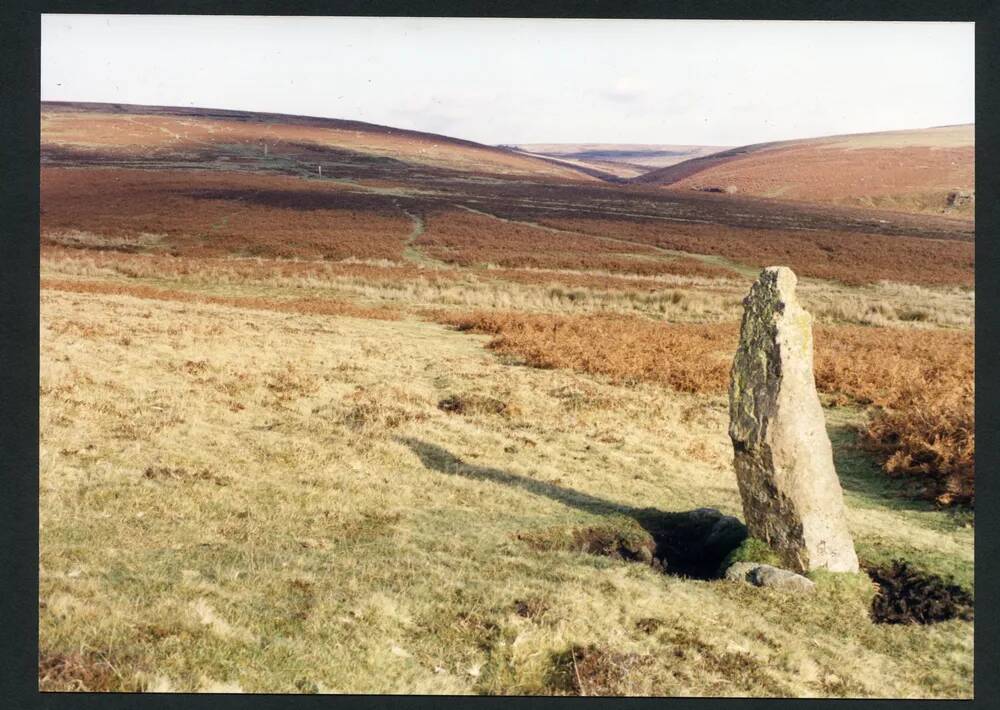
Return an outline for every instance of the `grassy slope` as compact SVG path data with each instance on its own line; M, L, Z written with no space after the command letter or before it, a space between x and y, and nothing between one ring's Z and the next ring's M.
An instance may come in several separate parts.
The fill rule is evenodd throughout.
M710 505L738 515L739 499L730 470L724 400L683 396L655 386L615 387L573 372L535 370L500 361L479 346L484 340L420 321L378 322L46 291L42 301L41 641L43 653L85 652L114 664L112 687L367 692L565 692L560 656L571 644L596 644L615 663L641 665L606 693L934 696L967 694L971 688L972 624L954 621L932 627L873 626L866 618L866 592L822 579L819 596L805 600L724 583L681 580L638 565L573 552L536 552L514 538L516 533L592 523L625 506L681 510ZM881 559L899 555L970 582L973 531L954 518L889 498L869 467L846 444L832 421L859 552ZM445 396L475 392L508 403L506 413L447 414L435 406ZM517 601L534 610L522 617Z

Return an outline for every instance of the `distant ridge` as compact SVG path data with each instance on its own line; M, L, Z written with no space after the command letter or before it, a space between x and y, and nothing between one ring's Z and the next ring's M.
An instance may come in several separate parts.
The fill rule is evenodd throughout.
M734 193L769 198L862 207L873 207L916 213L935 213L972 219L974 215L974 123L930 128L841 135L753 144L698 157L632 177L629 183L661 186L668 189Z
M566 164L541 156L531 156L515 151L455 137L346 119L215 108L163 106L118 103L41 101L42 119L60 116L70 136L75 133L82 137L75 142L62 135L67 144L89 142L83 137L87 129L79 120L73 125L71 119L74 114L88 114L106 117L154 117L160 119L194 119L198 121L223 121L235 124L267 124L273 128L293 127L299 140L318 140L328 146L373 152L380 155L472 172L509 172L581 180L615 178L600 171ZM369 141L348 140L348 133L371 137ZM176 133L191 132L175 126ZM202 142L216 138L203 136Z
M589 168L611 173L618 178L630 178L689 159L725 150L728 146L714 146L659 144L571 143L532 143L505 146L536 157L542 156L582 168Z
M278 113L249 111L204 107L178 107L117 103L41 101L41 109L145 115L178 116L204 118L220 118L260 123L278 123L377 133L385 133L446 141L450 143L490 150L498 150L498 148L468 140L444 135L347 119L308 116Z

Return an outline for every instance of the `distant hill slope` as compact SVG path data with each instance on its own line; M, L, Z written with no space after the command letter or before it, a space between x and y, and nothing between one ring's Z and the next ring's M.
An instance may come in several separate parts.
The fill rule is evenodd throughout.
M597 178L574 167L512 151L455 138L355 121L216 109L63 102L41 102L42 157L57 151L94 154L109 153L118 158L175 155L184 156L209 152L218 155L221 147L229 160L237 161L247 155L263 151L265 142L272 153L289 150L314 154L318 160L338 153L453 171L591 181Z
M577 166L594 168L619 177L635 177L656 169L672 165L690 159L726 150L727 146L709 146L642 144L574 143L537 143L508 146L529 155L542 156Z
M878 208L917 213L940 213L972 219L974 212L974 124L924 129L838 136L750 145L692 159L635 177L631 182L664 186L673 190L700 190L736 193L762 197Z

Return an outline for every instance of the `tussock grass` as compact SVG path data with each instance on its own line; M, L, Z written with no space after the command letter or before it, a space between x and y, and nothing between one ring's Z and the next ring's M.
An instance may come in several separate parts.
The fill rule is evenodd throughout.
M176 290L208 290L219 295L260 296L263 291L280 297L301 297L304 291L319 297L403 308L472 308L554 313L633 313L682 322L714 322L738 320L742 311L741 300L748 287L746 281L665 274L641 277L598 270L578 271L561 269L433 268L382 260L325 261L255 258L194 258L48 247L43 247L43 277L65 279L70 277L131 282ZM799 287L801 300L820 322L920 328L950 327L967 328L973 325L974 294L961 288L932 288L887 282L855 288L804 278ZM930 316L924 321L903 321L898 315L918 302Z
M385 308L366 308L343 302L319 298L272 299L257 297L221 296L174 290L153 288L145 285L62 279L42 279L42 288L80 293L99 293L128 295L146 299L218 304L295 313L313 313L325 315L345 315L368 318L395 319L400 317L399 313Z

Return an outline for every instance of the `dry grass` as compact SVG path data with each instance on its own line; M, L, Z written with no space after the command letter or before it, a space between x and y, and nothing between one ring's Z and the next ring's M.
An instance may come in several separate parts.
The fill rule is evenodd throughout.
M738 515L740 498L731 472L724 397L678 393L651 382L623 386L571 370L512 367L482 349L479 338L419 320L384 321L247 309L240 305L137 298L126 293L77 293L44 289L42 296L40 491L40 641L47 658L70 658L81 649L102 649L86 663L109 659L117 673L113 682L100 667L73 671L74 663L46 663L39 676L60 687L81 689L92 672L97 686L187 691L560 694L628 691L639 695L969 696L972 676L972 622L953 621L931 627L873 626L866 613L870 593L820 578L818 596L805 601L770 591L665 576L646 566L567 550L536 550L516 538L534 531L593 527L637 508L684 510L707 505ZM973 533L941 512L908 506L851 485L846 490L851 530L862 554L901 557L970 583ZM440 409L440 401L479 395L461 414ZM580 681L565 676L567 651L574 649Z
M313 123L57 112L43 113L43 160L86 167L43 169L40 431L39 682L52 690L967 697L971 694L973 627L966 619L918 628L871 624L871 585L819 574L812 598L662 574L651 566L588 553L617 543L603 533L623 520L636 528L641 509L680 511L705 506L740 515L724 397L743 295L758 259L854 284L802 278L800 296L816 317L817 382L833 404L826 412L854 538L861 558L881 565L898 558L973 586L973 530L963 515L904 497L856 442L862 404L884 412L869 431L891 469L931 479L942 466L971 471L972 323L970 244L809 231L840 219L747 207L747 214L714 213L710 201L663 200L651 192L496 179L537 164L499 152L417 140L409 134ZM689 217L697 213L728 224L800 224L802 232L634 219L638 213ZM333 161L351 184L267 175L265 169L304 175L320 159ZM556 532L572 544L534 544ZM932 225L922 233L963 237Z
M435 306L577 312L616 311L667 315L673 319L710 320L733 317L739 301L737 282L682 276L628 277L613 273L525 269L477 269L439 268L391 262L346 260L339 262L272 259L194 258L75 249L47 245L42 249L44 278L80 278L152 285L158 288L266 292L281 296L300 295L305 291L327 299L359 301L404 309Z
M141 684L136 682L134 678L124 678L114 664L99 652L90 651L85 653L75 653L69 654L40 652L38 664L38 689L42 692L61 692L72 691L98 693L103 692L135 692L142 689Z
M43 275L50 278L127 279L173 288L245 288L292 293L307 290L335 299L355 299L405 308L438 306L544 312L577 313L611 312L643 314L675 321L713 322L739 319L747 283L741 280L666 275L639 277L603 272L542 269L487 269L431 268L410 263L348 260L338 262L259 258L201 258L49 246L42 248ZM933 288L884 282L863 287L852 287L804 279L799 286L801 300L821 323L932 328L941 326L971 328L974 317L974 293L961 288Z
M430 317L500 336L492 347L543 368L562 367L607 375L621 382L651 381L666 384L680 391L724 393L737 330L730 319L739 315L739 283L686 281L687 287L664 290L664 277L638 282L661 286L645 295L633 290L566 289L561 287L498 286L509 278L522 273L529 283L549 272L505 270L503 282L489 280L495 269L473 275L456 269L429 269L409 264L267 260L201 259L46 247L46 273L71 275L75 278L43 278L44 287L81 293L126 294L143 298L224 305L297 313L395 319L416 306ZM968 503L974 500L974 439L968 423L972 421L972 339L968 331L933 329L934 322L966 324L974 301L961 293L890 284L860 290L805 282L802 300L815 309L821 321L893 324L893 329L820 325L817 329L816 379L819 389L838 400L880 407L865 440L891 474L920 477L927 495L943 503ZM433 307L490 305L494 310L471 315L462 311L443 316ZM637 314L692 322L666 325ZM195 291L227 285L239 288L233 293ZM595 278L572 272L556 272L556 276ZM252 295L263 286L271 292L268 296Z
M398 311L385 308L367 308L349 303L320 298L295 298L279 299L256 297L218 296L187 291L160 289L141 284L115 283L103 281L92 281L57 279L43 279L40 286L44 289L81 293L126 295L145 299L235 306L250 309L258 309L294 313L394 320L402 317Z

